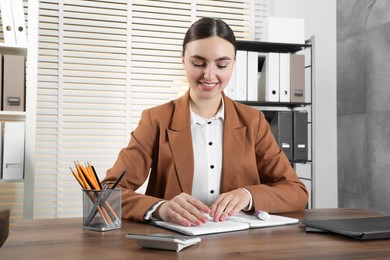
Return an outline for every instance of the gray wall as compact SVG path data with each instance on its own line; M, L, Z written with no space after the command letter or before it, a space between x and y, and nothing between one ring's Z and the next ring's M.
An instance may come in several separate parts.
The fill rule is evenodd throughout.
M338 158L338 179L339 207L354 207L382 213L390 214L390 76L390 0L337 0L337 78Z

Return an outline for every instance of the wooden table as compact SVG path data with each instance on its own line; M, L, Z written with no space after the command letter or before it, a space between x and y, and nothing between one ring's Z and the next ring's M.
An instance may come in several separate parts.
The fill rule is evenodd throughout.
M390 259L390 240L360 241L334 234L322 233L306 233L303 224L295 225L257 229L226 233L201 236L202 240L199 244L186 248L179 252L150 249L141 249L134 240L126 239L125 234L129 232L134 233L173 233L170 231L146 224L124 221L121 229L105 232L87 231L82 229L82 219L78 218L66 219L25 220L19 222L11 231L8 239L0 250L0 259L104 259L108 260L125 259L144 259L148 260L177 259L224 259L228 260L237 259L243 260L250 259L384 259ZM282 215L303 219L307 217L319 219L326 218L341 218L379 216L379 214L371 213L354 209L319 209L315 210L306 210Z

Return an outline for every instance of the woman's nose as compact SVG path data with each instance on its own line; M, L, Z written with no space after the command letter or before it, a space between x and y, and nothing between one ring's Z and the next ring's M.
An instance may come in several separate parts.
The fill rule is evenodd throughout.
M215 75L215 71L213 67L214 66L206 66L205 70L204 71L204 78L207 79L214 79Z

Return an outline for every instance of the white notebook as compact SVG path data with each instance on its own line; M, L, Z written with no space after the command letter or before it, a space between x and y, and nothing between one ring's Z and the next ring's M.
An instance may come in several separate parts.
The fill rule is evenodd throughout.
M258 228L278 226L285 225L296 224L300 223L298 219L292 218L276 215L270 215L271 218L268 220L261 220L255 216L242 213L239 213L234 216L230 217L226 220L222 222L209 221L199 226L194 226L186 227L178 224L174 224L169 222L157 220L150 222L153 224L161 227L179 232L183 234L195 236L200 235L236 231L254 228Z

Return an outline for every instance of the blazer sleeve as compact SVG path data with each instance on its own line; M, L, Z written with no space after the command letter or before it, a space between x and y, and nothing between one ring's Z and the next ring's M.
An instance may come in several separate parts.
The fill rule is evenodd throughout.
M268 123L263 113L259 111L257 120L254 120L255 124L252 124L252 131L255 149L257 169L261 184L244 187L250 191L253 197L254 207L255 210L264 210L273 213L289 212L303 209L307 205L308 194L304 184L299 179L296 173L284 153L279 147L273 136Z
M122 218L142 221L147 210L161 199L155 197L137 193L136 190L147 180L152 163L153 149L157 137L157 126L152 123L149 110L145 110L142 114L139 124L135 130L131 134L131 138L127 147L123 148L119 153L118 157L112 168L107 170L105 179L102 182L114 182L122 172L126 169L126 173L117 188L122 188Z

